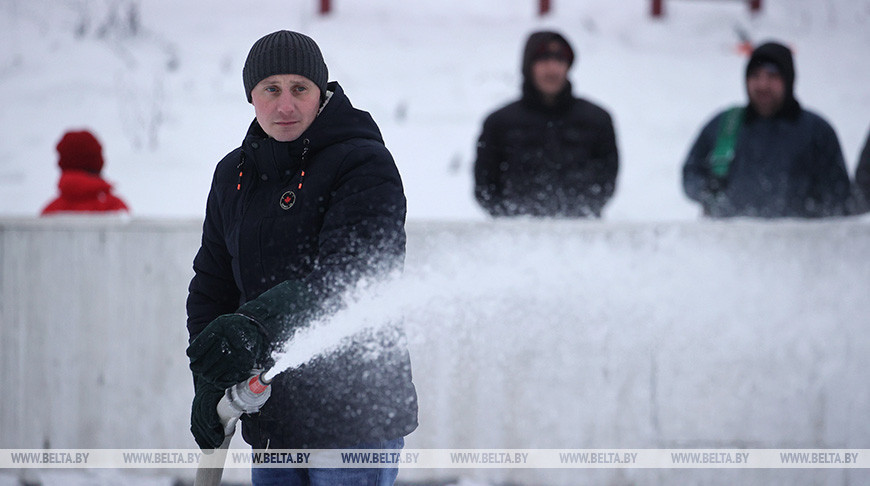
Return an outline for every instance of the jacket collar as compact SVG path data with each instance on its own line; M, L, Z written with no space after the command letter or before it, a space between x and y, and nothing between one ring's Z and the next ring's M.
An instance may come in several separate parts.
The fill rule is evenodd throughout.
M64 197L72 199L85 198L92 198L101 193L109 192L112 188L111 184L106 181L99 176L85 171L77 170L63 170L58 185L59 190Z
M557 115L561 115L567 113L570 109L573 99L572 86L570 81L566 81L566 85L559 94L557 94L555 103L551 105L545 103L542 95L539 90L535 88L531 80L527 79L523 82L522 91L522 101L525 106L532 110L548 114Z
M330 82L327 88L329 93L318 115L305 132L296 140L289 142L280 142L269 137L255 118L251 123L242 145L243 153L246 160L252 160L261 178L265 175L266 179L293 177L300 167L300 163L331 145L355 138L371 139L383 144L381 133L369 113L354 108L338 82Z
M800 103L792 96L787 96L787 97L779 111L769 118L772 119L782 119L792 121L797 120L802 110ZM745 118L746 124L762 118L753 107L751 103L747 103L745 112L746 112Z

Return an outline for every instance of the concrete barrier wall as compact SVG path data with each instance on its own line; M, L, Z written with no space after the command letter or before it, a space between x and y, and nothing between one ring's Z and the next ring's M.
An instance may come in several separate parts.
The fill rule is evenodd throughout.
M568 221L504 221L481 223L409 223L406 271L396 289L396 308L406 321L420 403L420 428L407 438L407 447L420 448L816 448L870 448L870 385L865 375L870 366L870 224L865 219L824 222L718 222L622 224ZM192 388L186 360L185 300L192 259L199 242L199 222L116 221L88 217L45 220L0 220L0 389L5 390L0 411L0 448L193 448L187 422ZM851 484L864 475L848 470L779 471L545 470L405 470L400 477L409 481L469 477L496 483L540 484L660 484L700 480L707 484ZM188 479L191 471L172 472Z

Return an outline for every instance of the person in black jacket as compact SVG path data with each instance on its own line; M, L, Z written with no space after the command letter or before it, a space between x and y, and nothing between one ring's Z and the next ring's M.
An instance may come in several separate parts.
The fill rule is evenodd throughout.
M856 214L861 214L870 212L870 131L868 135L863 147L856 169L855 176L855 197L856 201L854 210Z
M732 108L716 115L703 129L691 148L683 168L683 188L689 198L700 203L707 217L729 217L740 216L766 218L839 216L847 213L850 190L850 181L837 135L831 125L818 115L801 107L794 94L795 71L791 51L781 43L767 42L754 49L746 68L746 88L749 100L746 106Z
M226 388L249 377L253 369L271 366L271 352L304 326L337 310L342 304L342 293L364 280L376 280L399 270L404 259L406 202L399 172L370 114L354 108L338 82L327 82L327 68L318 45L304 34L281 30L260 38L250 49L243 71L244 87L256 115L241 145L218 162L208 197L201 246L193 262L194 272L187 301L190 367L194 375L195 390L190 429L202 449L218 447L224 438L215 407ZM399 325L393 323L355 337L351 344L276 376L271 397L258 413L241 417L243 438L255 449L348 448L396 449L403 447L403 437L417 427L417 401L407 352ZM397 469L253 468L253 484L393 484Z
M613 123L608 111L586 100L574 96L567 74L574 61L574 52L566 38L557 32L543 31L530 34L524 50L522 64L523 83L521 99L499 109L486 118L478 141L475 168L475 196L480 205L492 216L582 217L600 217L604 206L614 193L618 167L618 154Z

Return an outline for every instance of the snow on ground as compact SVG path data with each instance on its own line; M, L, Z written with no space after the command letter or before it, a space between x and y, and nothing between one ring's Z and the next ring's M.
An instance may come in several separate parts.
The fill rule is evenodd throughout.
M336 2L331 16L317 16L314 2L263 1L255 9L243 2L147 1L138 6L138 33L131 35L122 22L130 0L65 1L33 0L0 3L0 121L5 135L0 142L0 215L34 216L55 193L58 174L54 146L67 128L91 127L103 141L106 160L105 175L132 207L135 217L201 217L214 164L239 143L254 112L244 99L240 73L248 48L261 35L282 28L304 31L318 40L330 68L330 79L340 81L356 105L374 114L405 178L410 219L480 220L485 217L472 198L472 168L476 138L485 115L518 95L520 51L529 32L542 28L559 28L573 43L579 57L571 74L576 93L604 105L614 116L622 162L616 195L604 213L607 219L639 221L695 219L699 211L680 192L680 169L684 155L701 126L716 110L744 100L742 75L746 59L736 51L738 27L758 41L778 37L795 48L798 98L827 118L838 131L848 165L853 170L870 121L870 63L866 63L866 46L870 44L870 0L767 0L761 15L752 16L743 2L666 1L667 17L653 21L648 0L555 2L552 14L542 19L535 14L536 1L450 0ZM112 22L112 8L122 14Z

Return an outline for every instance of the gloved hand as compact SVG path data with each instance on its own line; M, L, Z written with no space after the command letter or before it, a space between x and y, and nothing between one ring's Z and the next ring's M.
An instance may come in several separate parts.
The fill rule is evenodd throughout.
M221 445L225 437L224 428L221 424L216 408L217 404L224 395L225 390L211 384L200 378L195 377L195 396L192 403L191 418L191 431L197 444L202 450L215 449Z
M279 284L252 300L240 306L236 313L219 316L200 333L187 349L191 370L212 384L224 389L248 378L255 367L270 368L269 353L272 344L280 342L296 329L311 319L312 312L317 308L317 300L305 284L294 280L289 280Z
M190 359L190 369L203 380L223 390L249 377L258 362L263 360L268 350L268 343L257 325L249 318L239 314L226 314L215 319L197 336L187 349L187 354Z

